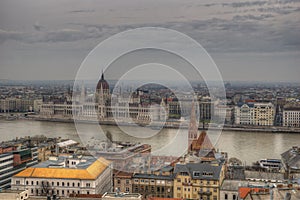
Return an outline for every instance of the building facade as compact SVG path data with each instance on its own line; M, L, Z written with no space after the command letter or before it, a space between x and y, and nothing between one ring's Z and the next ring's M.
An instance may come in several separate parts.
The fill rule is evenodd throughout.
M300 127L300 106L298 107L288 107L284 108L283 113L283 126L288 127Z
M174 191L173 196L176 198L197 199L206 200L210 199L211 200L220 200L220 187L225 177L225 165L213 165L206 163L188 163L186 164L176 164L174 172L175 175L174 180Z
M26 169L12 177L12 189L21 190L28 190L30 196L44 196L48 195L67 196L71 194L103 194L112 190L112 176L111 163L103 158L96 159L91 156L84 156L76 157L73 156L69 157L55 157L39 164Z
M87 97L83 86L81 90L77 95L73 97L74 102L69 101L59 102L52 102L54 101L44 102L40 107L40 117L50 119L62 119L69 120L75 118L76 120L89 121L108 121L133 122L145 124L148 124L152 122L164 122L168 117L168 107L162 99L160 104L154 103L142 103L140 98L136 98L136 94L129 97L122 97L120 96L116 97L111 94L108 82L104 78L103 73L97 85L96 90L93 98Z
M38 156L37 147L31 148L22 149L18 150L12 147L7 147L5 151L5 153L0 154L0 189L3 189L10 188L12 176L27 168L32 166L38 163ZM1 148L2 150L3 152L3 148ZM12 151L8 151L8 149L10 150Z
M0 102L0 112L24 112L33 111L34 107L34 100L32 99L27 99L11 98L7 98L5 99L1 99Z
M118 171L117 170L114 174L114 190L115 192L132 193L132 183L133 183L132 179L133 173Z
M235 120L235 124L245 125L266 126L270 126L274 125L275 113L275 108L273 104L271 103L265 103L249 102L251 103L239 104L239 105L235 107L235 112L234 116Z
M165 175L149 174L135 173L132 178L133 182L132 187L134 193L138 193L142 194L144 198L151 197L160 197L169 198L173 197L173 174Z

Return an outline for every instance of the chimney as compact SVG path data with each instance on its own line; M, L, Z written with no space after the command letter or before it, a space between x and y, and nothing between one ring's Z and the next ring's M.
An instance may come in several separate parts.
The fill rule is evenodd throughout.
M287 192L285 196L284 200L291 200L291 193Z

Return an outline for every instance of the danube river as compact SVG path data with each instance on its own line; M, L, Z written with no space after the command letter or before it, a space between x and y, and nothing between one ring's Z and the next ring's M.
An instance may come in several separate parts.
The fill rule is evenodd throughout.
M209 135L218 150L228 152L228 157L237 157L245 163L250 164L262 158L280 158L280 154L287 150L293 146L300 145L300 134L288 134L276 133L227 131L223 131L221 135L217 134ZM44 135L48 137L59 137L73 139L85 143L96 141L95 138L99 138L99 141L104 139L104 135L94 132L99 126L95 124L81 124L78 131L73 123L48 122L42 121L20 120L10 121L0 120L0 141L4 141L13 139L17 137L40 135ZM149 137L141 137L140 135L145 132L143 128L135 127L123 127L121 131L117 126L102 126L101 127L104 132L108 131L111 133L113 140L121 141L140 142L152 144L153 151L161 152L165 155L170 155L177 156L183 153L183 147L187 142L187 130L180 132L175 129L164 129L156 134L157 130L149 131L150 135Z

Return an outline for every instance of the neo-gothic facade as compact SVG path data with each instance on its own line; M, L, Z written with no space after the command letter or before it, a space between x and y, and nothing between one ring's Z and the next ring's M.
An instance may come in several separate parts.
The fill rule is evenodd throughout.
M102 75L98 83L96 88L96 92L93 100L86 96L84 87L82 87L81 92L74 98L75 102L71 103L71 101L67 102L56 103L52 102L45 102L41 105L40 114L41 118L52 119L64 119L66 120L75 118L75 120L90 121L109 121L130 122L129 119L136 123L144 123L148 124L152 122L161 122L166 120L168 116L169 110L166 104L162 98L161 104L142 104L140 100L139 96L133 96L126 98L120 96L111 98L113 97L110 92L109 85Z

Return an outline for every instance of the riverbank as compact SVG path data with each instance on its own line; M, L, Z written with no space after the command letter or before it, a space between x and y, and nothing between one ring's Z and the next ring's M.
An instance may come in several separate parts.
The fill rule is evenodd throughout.
M222 128L218 127L209 127L211 131L212 130L218 130L222 129L222 131L228 131L249 132L260 132L277 133L296 134L300 134L300 128L294 128L284 127L272 126L268 127L258 126L246 126L228 125L224 125ZM188 129L188 124L184 123L176 122L168 122L162 127L164 128L177 129L179 128ZM74 123L74 119L67 119L53 118L49 119L41 118L31 118L31 120L44 121L55 122L70 123ZM107 121L102 121L100 122L101 125L122 126L136 126L136 124L132 123L120 122L116 123L115 121L105 120ZM96 124L100 123L97 121L91 120L76 120L76 123ZM152 128L150 125L150 128L156 129L160 129L160 127L158 126L153 125ZM203 128L199 126L198 130L203 130ZM209 129L208 128L207 124L204 129L205 130Z

